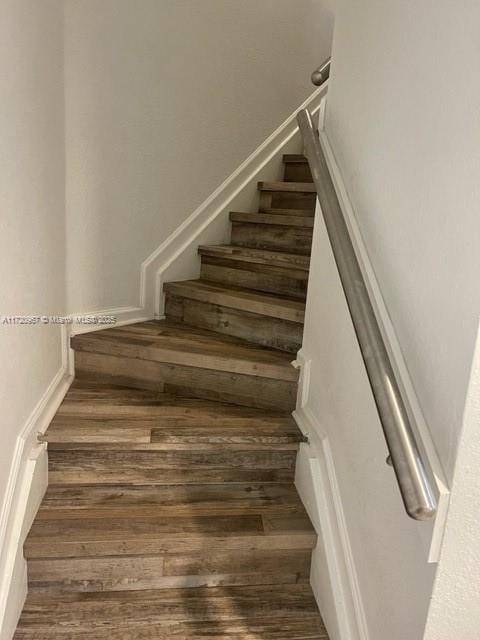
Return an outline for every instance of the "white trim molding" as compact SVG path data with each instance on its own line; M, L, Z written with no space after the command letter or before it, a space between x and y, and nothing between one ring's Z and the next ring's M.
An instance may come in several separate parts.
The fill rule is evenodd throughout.
M139 322L143 322L152 319L153 315L148 315L143 307L127 306L106 309L69 315L72 323L64 326L68 327L69 335L71 336L104 329L111 327L117 327ZM90 319L105 317L111 316L115 318L114 324L108 324L98 323L94 321L89 322Z
M317 420L308 407L302 405L292 414L302 432L308 439L308 443L302 444L297 462L295 481L296 487L319 537L319 541L312 564L311 585L328 629L331 640L368 640L367 626L352 552L339 489L336 477L334 462L328 439ZM320 556L325 558L324 566L321 566ZM326 571L328 575L326 580L322 574Z
M68 335L76 335L106 328L110 325L87 323L88 316L116 316L115 327L163 317L163 299L162 288L164 282L198 277L200 262L197 254L198 244L219 244L228 241L230 229L228 214L233 208L250 207L256 202L258 179L277 179L283 153L296 152L302 147L296 118L297 112L307 107L314 114L318 113L329 82L316 90L204 201L143 261L140 272L139 306L128 306L71 314L70 318L81 318L85 320L69 324Z
M73 378L67 367L67 355L65 347L62 358L62 365L27 420L17 440L10 469L5 497L0 515L0 639L9 640L13 635L23 605L27 590L26 563L23 557L23 544L47 486L47 460L46 445L38 443L37 435L45 432L69 388ZM66 346L65 332L62 332L62 345Z
M256 195L256 185L260 172L268 169L268 165L276 159L281 162L280 154L286 152L288 144L299 134L296 119L297 111L308 107L313 113L318 112L321 100L327 89L326 84L313 92L310 97L275 130L213 193L143 262L141 269L141 284L140 305L147 316L161 317L163 313L162 286L165 281L196 277L198 272L197 247L200 242L225 242L228 237L229 227L228 212L242 194L247 201ZM301 142L297 139L297 146L301 146Z

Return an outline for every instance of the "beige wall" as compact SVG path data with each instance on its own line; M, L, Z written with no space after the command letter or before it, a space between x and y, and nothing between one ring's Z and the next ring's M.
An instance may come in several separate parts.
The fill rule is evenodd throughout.
M64 272L65 267L64 174L63 74L63 24L61 0L0 0L0 166L0 315L37 314L56 314L65 312ZM0 378L1 436L0 459L0 505L4 497L17 438L27 419L61 365L60 329L51 326L27 328L23 326L11 327L1 324L0 329L0 349L1 359Z
M69 310L75 312L138 304L140 264L311 92L310 73L330 51L333 16L332 0L144 0L66 0L66 59L68 266Z

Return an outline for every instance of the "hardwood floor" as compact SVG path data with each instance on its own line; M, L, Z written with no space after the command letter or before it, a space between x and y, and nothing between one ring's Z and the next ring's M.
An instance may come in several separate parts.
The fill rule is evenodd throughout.
M293 484L296 454L303 438L290 413L295 406L298 374L290 362L301 345L313 223L314 189L304 157L285 156L285 181L259 184L259 213L232 212L231 245L200 246L201 279L165 284L166 319L74 336L76 379L42 440L48 444L50 484L23 548L28 566L29 593L15 636L16 640L64 640L75 638L102 640L170 639L311 640L328 639L309 584L310 560L317 537Z

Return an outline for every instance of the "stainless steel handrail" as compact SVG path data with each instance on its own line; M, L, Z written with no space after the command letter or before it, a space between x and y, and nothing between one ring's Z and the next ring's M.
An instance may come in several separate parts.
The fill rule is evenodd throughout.
M315 69L311 75L311 80L313 84L319 86L323 84L329 77L330 73L330 68L331 58L329 57L316 69Z
M407 514L417 520L428 520L436 513L438 502L437 485L417 432L409 417L373 307L335 189L311 115L306 109L298 113L297 118L307 157L315 184L323 216L335 259L372 390L388 448Z

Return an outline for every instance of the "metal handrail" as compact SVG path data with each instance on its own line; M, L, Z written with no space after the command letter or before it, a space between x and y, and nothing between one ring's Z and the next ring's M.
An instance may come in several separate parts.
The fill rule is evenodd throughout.
M330 68L331 58L329 57L316 69L315 69L311 75L311 80L314 85L319 86L323 84L329 78L330 72Z
M311 170L327 231L365 365L394 470L406 510L409 516L417 520L428 520L437 512L438 494L436 482L415 427L411 422L374 310L347 226L311 115L306 109L297 114L297 119L304 143L305 151Z

